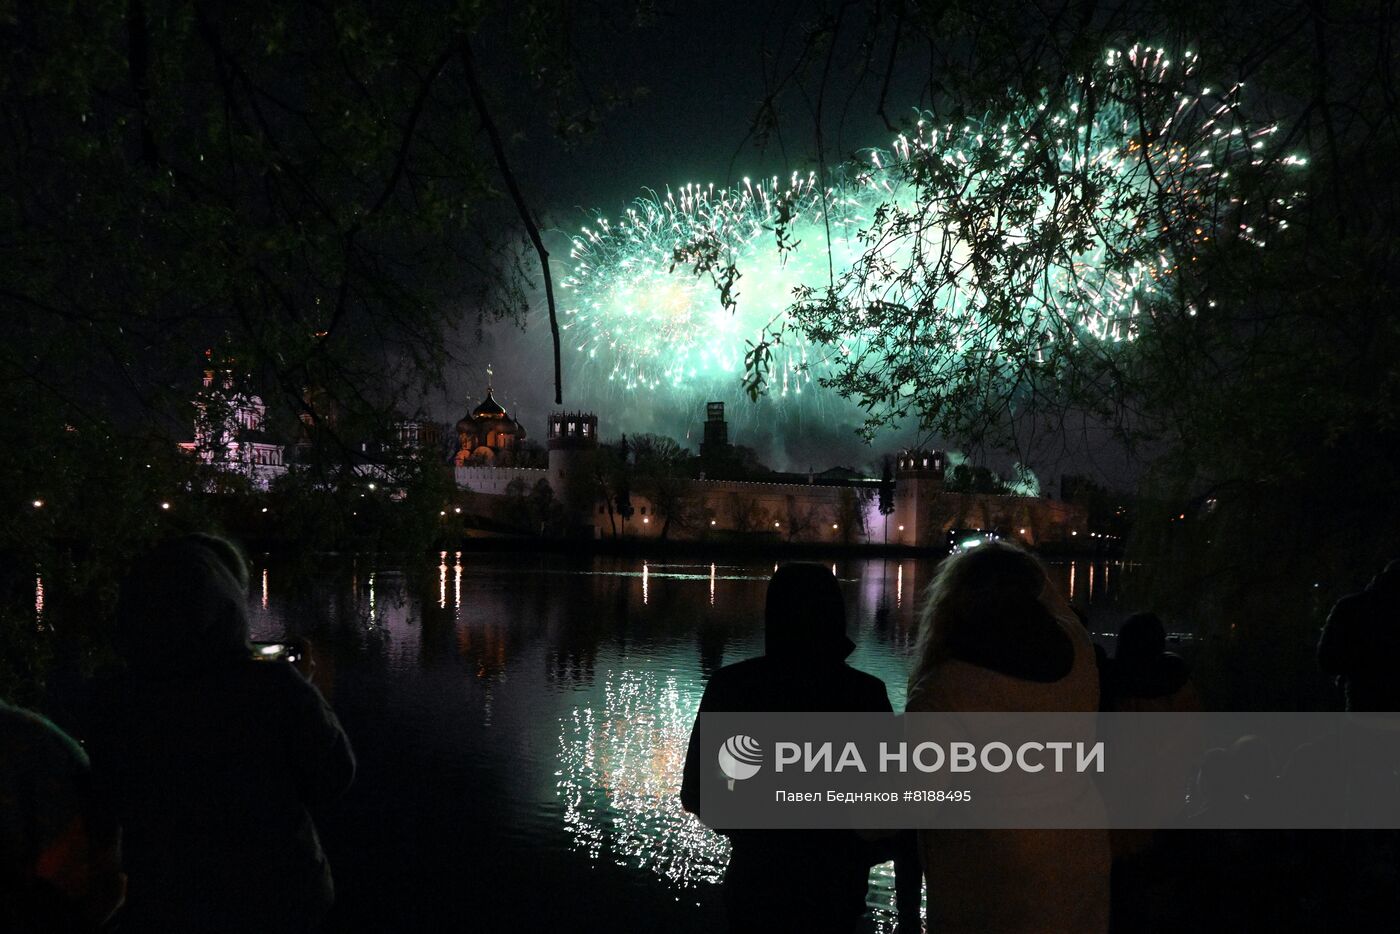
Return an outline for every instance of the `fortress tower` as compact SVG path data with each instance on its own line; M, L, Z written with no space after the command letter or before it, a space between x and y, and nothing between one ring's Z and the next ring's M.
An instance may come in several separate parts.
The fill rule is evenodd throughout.
M944 487L945 455L940 451L925 449L904 449L896 455L896 478L895 507L890 540L902 545L927 546L942 534L942 528L932 528L931 510Z
M729 443L724 401L713 401L706 404L706 420L703 427L703 439L700 445L700 454L701 458L712 457L721 457L729 452Z
M557 412L549 415L547 444L548 454L548 481L561 501L569 502L569 475L591 469L591 463L598 446L598 420L596 414L580 412Z
M896 480L926 480L936 482L940 490L942 488L946 463L943 452L929 449L906 449L899 452L896 459Z

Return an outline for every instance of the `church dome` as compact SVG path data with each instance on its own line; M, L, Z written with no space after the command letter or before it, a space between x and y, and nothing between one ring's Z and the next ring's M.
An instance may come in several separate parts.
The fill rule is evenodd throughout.
M506 410L493 398L492 391L489 387L485 399L472 411L472 418L498 418L507 416Z
M479 405L457 423L458 450L453 459L459 466L474 463L499 464L498 456L504 456L508 462L521 449L527 434L524 426L510 417L504 408L494 398L491 388L488 386L486 397Z

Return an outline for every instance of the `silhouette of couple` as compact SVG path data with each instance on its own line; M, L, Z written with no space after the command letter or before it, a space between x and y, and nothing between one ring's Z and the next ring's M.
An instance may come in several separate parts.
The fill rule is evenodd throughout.
M958 830L904 831L873 842L851 830L729 831L733 853L724 881L724 903L732 931L851 932L864 914L869 869L873 863L894 858L900 929L918 930L921 881L928 881L928 929L940 932L1100 932L1108 930L1110 854L1106 830ZM993 542L941 563L919 612L920 632L909 688L908 711L1098 711L1099 679L1094 650L1087 632L1055 590L1039 562L1019 547ZM844 603L838 582L829 569L812 563L780 566L770 582L766 603L765 655L719 669L706 687L699 712L889 712L892 708L882 681L845 664L855 645L847 635ZM681 800L687 811L699 812L699 719L685 763ZM1070 806L1102 807L1090 782L1066 790L1066 795L1093 798Z

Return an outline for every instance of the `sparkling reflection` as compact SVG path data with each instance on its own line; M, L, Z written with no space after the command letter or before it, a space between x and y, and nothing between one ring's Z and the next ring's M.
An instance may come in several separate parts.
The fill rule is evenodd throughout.
M454 576L454 609L460 612L462 605L462 598L461 594L462 588L463 566L461 562L461 551L455 552Z
M557 794L563 802L565 826L574 846L595 860L607 855L620 864L644 869L680 889L720 880L729 855L729 842L681 809L678 795L689 734L699 700L698 693L681 689L675 676L640 669L613 672L605 682L601 707L579 706L560 720Z

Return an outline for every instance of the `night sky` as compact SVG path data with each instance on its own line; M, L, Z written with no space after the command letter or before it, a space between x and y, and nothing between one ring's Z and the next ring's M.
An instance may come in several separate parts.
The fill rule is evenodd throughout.
M812 100L795 91L779 99L780 127L763 143L749 136L751 123L765 92L765 77L783 72L801 45L805 11L792 4L757 5L728 2L661 11L625 46L642 53L597 61L596 85L643 91L604 115L599 128L577 143L564 144L525 102L525 90L505 88L505 99L522 103L508 109L537 121L515 124L512 156L526 192L548 233L556 286L569 270L567 237L598 212L613 218L649 187L660 192L689 183L737 183L743 178L806 172L817 166ZM856 436L861 410L826 390L800 408L747 399L737 378L730 392L653 395L620 389L599 378L601 368L573 350L566 332L564 343L565 406L597 411L604 439L626 432L657 432L698 448L704 404L713 394L729 404L732 441L753 447L771 467L801 471L839 465L871 469L883 455L916 443L940 443L913 430L887 431L869 446ZM480 400L490 364L497 396L539 441L547 412L552 408L548 325L542 292L538 291L524 332L503 323L488 327L480 344L471 322L453 348L460 362L450 375L447 398L429 402L437 416L453 422ZM878 76L855 80L865 54L852 44L835 55L824 119L828 162L837 162L866 148L887 145L892 136L876 112ZM1112 447L1095 441L1091 431L1056 439L1053 448L1036 452L1032 462L1046 488L1060 472L1089 470L1123 483L1133 472ZM893 117L912 116L921 104L923 69L912 63L891 86L888 109ZM973 456L1005 471L1015 460L1005 452L981 451ZM484 61L503 50L486 42L481 49ZM622 49L600 36L593 48Z
M643 95L607 114L598 130L574 146L562 146L543 123L525 125L514 152L519 174L550 236L556 285L567 271L568 237L597 212L613 217L646 189L675 188L688 182L737 182L744 176L785 175L814 166L816 147L810 113L800 98L791 98L783 129L761 147L745 137L764 92L763 47L796 49L801 21L782 3L757 16L753 4L717 3L660 12L631 47L642 55L613 56L616 47L600 42L606 78L620 87L644 87ZM727 396L732 441L752 447L775 468L821 470L834 465L869 466L885 453L914 441L913 433L868 447L855 434L861 412L831 393L799 412L766 400L750 404L737 380ZM488 329L484 343L476 344L475 328L468 328L455 349L462 361L453 373L440 417L456 420L482 397L487 364L493 365L497 395L537 438L553 402L549 374L549 331L541 292L524 333L501 324ZM659 398L611 388L571 348L564 341L564 403L598 412L604 438L645 430L670 435L697 449L707 393ZM875 113L872 87L853 87L848 73L832 79L849 102L845 118L832 121L827 159L888 140L889 134ZM910 114L918 100L907 93Z

